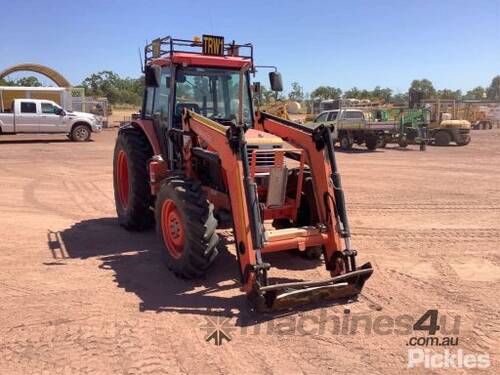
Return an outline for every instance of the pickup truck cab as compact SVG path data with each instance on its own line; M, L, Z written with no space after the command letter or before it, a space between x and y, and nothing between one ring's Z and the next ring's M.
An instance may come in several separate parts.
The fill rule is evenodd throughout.
M365 144L368 150L375 150L383 137L385 132L397 130L397 122L386 122L376 119L371 121L363 110L349 108L348 109L332 110L325 111L319 114L314 120L315 123L322 123L333 127L332 137L334 142L339 142L341 149L347 150L352 148L353 144L356 143L359 145Z
M12 104L10 111L0 113L0 134L35 133L59 133L66 134L71 140L80 142L89 140L92 132L100 132L102 129L102 123L100 119L94 115L89 113L68 111L64 110L54 102L47 100L25 99L15 99Z

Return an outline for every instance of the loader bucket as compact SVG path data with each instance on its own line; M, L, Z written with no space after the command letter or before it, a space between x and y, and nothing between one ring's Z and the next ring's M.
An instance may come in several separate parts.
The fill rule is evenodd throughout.
M370 263L366 263L354 271L325 280L312 282L300 282L269 285L256 289L253 295L254 305L257 311L262 312L278 311L316 302L334 300L347 300L355 298L361 291L366 281L373 273L373 269Z

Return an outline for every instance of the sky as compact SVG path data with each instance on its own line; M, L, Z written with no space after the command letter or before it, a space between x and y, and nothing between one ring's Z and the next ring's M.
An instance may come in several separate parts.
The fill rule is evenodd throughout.
M67 1L0 0L0 30L2 37L0 45L0 69L24 62L44 64L57 70L75 85L94 72L111 70L123 76L140 77L139 48L143 48L146 41L166 35L187 39L204 34L222 35L227 40L254 44L256 64L278 66L287 89L292 81L298 81L307 93L320 85L331 85L345 90L354 87L372 89L378 85L392 88L396 93L405 92L413 79L429 78L437 89L443 88L468 90L479 85L487 86L495 75L500 74L500 0L404 0L297 1L223 0L153 1L103 0ZM267 84L267 77L261 72L255 79Z

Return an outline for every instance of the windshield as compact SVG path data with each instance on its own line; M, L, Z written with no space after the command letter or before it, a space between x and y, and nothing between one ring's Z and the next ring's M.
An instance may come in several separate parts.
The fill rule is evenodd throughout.
M176 87L175 113L176 117L182 115L182 108L187 108L214 120L238 121L240 77L239 71L235 70L214 69L206 68L182 68L177 72ZM251 117L250 102L246 74L243 80L243 123L248 126L252 125Z

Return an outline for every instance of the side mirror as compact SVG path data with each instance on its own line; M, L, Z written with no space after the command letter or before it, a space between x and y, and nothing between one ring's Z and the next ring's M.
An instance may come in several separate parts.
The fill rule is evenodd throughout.
M61 108L56 108L55 114L60 116L64 116L66 114L64 110Z
M279 92L283 91L283 87L281 74L278 72L270 72L269 75L270 84L272 92L273 91L279 91Z

